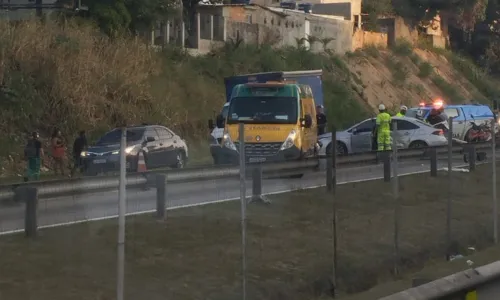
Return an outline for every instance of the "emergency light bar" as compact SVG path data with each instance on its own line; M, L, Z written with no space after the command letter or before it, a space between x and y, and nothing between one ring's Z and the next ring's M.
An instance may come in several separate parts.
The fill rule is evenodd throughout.
M444 106L444 101L441 99L439 98L430 103L427 103L423 102L419 103L419 106L422 107L427 107L440 108Z

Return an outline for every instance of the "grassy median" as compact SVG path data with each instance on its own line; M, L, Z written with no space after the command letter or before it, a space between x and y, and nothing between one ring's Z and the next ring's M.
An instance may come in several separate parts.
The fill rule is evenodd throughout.
M236 202L169 211L167 221L158 222L150 214L127 218L126 275L126 299L240 299L241 265L240 205ZM332 196L321 188L271 196L272 204L268 205L253 203L248 206L247 262L248 266L248 299L321 299L331 293L332 255ZM0 237L0 299L16 299L61 300L113 299L115 291L117 220L112 220L44 230L36 240L28 240L21 235ZM393 225L394 205L390 184L379 181L339 185L336 198L338 202L338 272L339 278L338 291L344 295L364 291L378 284L393 280ZM427 260L442 261L445 255L445 222L448 182L445 172L432 179L428 174L401 177L401 269L403 276L421 269ZM491 179L489 165L479 167L475 173L453 172L453 242L456 253L463 253L467 247L484 248L491 244Z

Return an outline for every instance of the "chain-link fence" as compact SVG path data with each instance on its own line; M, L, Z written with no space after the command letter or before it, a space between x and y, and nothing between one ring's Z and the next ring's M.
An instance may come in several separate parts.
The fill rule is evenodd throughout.
M126 299L317 299L321 297L363 291L398 274L405 274L430 259L453 259L492 244L494 240L495 198L494 143L445 148L430 148L339 156L307 159L287 163L270 161L269 151L279 146L260 143L259 148L245 141L243 126L234 146L235 155L244 163L239 166L225 166L162 171L148 171L142 174L128 174L128 186L126 191L127 217L126 221L124 294ZM37 223L38 227L59 225L54 228L40 230L35 238L27 238L22 234L5 234L32 226L33 221L26 204L26 194L3 192L0 220L2 256L0 268L0 299L30 299L36 294L38 299L108 299L117 297L118 190L118 177L104 177L70 182L64 181L50 185L38 186ZM53 192L71 184L76 187L63 196ZM104 190L110 183L115 188ZM333 145L338 143L334 134ZM102 187L101 191L90 191Z

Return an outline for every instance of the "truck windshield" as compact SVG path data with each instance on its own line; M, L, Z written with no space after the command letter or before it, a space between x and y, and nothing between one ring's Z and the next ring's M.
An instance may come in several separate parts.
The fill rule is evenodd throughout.
M228 117L228 124L234 124L239 122L250 123L261 123L265 124L269 123L290 124L294 124L297 122L298 114L298 103L296 98L292 97L260 97L238 97L231 99Z

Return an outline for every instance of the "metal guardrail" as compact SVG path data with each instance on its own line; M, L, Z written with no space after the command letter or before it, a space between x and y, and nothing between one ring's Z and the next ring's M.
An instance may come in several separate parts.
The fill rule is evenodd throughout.
M9 185L0 185L0 201L13 199L17 188L25 186L32 186L37 187L39 197L45 198L76 194L82 194L117 189L119 185L119 176L96 176L71 179L66 179L32 182ZM136 187L148 185L154 185L155 174L166 174L168 183L200 181L235 177L239 176L239 166L214 166L195 168L189 168L177 170L167 170L151 171L144 173L137 173L127 174L127 187ZM276 175L285 174L289 175L294 172L317 168L319 164L319 158L299 161L289 161L273 163L267 163L261 164L263 174L271 174ZM377 152L371 152L344 156L337 156L337 163L339 168L358 164L375 164L377 160ZM425 157L426 153L435 150L437 155L448 154L447 146L421 149L406 149L398 152L398 160L406 160ZM491 148L490 143L479 143L466 146L472 146L477 151ZM452 149L454 154L463 153L465 147L461 146L456 146ZM248 164L248 169L252 168L259 164Z
M50 4L43 4L45 3L40 4L30 3L22 4L0 3L0 9L3 10L8 10L29 9L61 9L66 8L64 5L60 4L54 4L56 3Z
M500 261L499 261L473 269L469 269L422 285L417 287L414 287L398 293L378 299L381 300L402 300L447 299L466 299L465 295L470 292L479 291L479 295L481 287L496 283L496 286L500 286Z

